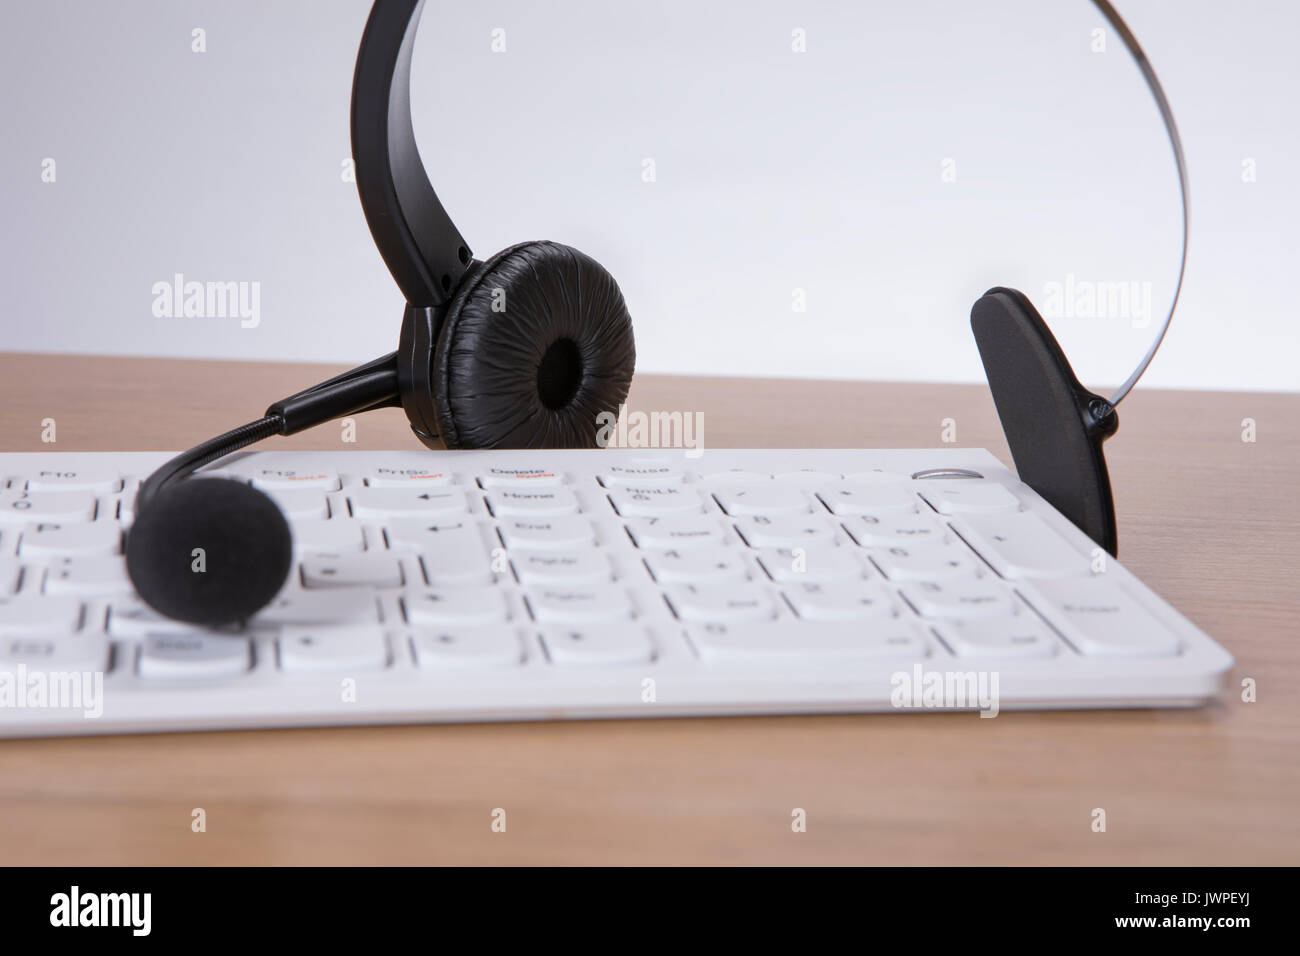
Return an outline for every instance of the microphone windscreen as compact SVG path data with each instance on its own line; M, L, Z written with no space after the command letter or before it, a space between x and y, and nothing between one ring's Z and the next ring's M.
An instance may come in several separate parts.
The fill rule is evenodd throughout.
M235 624L251 617L269 603L285 584L291 565L292 543L290 528L281 511L269 497L246 483L225 478L190 478L164 488L141 510L126 537L126 571L141 598L158 613L180 621L209 626Z

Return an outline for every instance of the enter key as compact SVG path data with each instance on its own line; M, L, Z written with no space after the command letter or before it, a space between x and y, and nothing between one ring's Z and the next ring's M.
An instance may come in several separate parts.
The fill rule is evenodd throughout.
M1174 633L1116 584L1104 577L1089 579L1049 580L1034 582L1034 589L1041 597L1029 599L1043 615L1057 625L1067 639L1084 655L1102 657L1165 657L1179 653L1179 640Z

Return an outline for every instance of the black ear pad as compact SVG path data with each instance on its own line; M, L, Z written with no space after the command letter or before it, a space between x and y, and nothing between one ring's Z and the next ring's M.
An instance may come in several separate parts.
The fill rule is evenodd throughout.
M490 258L465 282L451 303L440 333L430 375L439 431L447 447L596 447L600 412L616 412L626 398L636 362L632 324L622 295L612 276L597 261L570 247L547 240L517 244Z

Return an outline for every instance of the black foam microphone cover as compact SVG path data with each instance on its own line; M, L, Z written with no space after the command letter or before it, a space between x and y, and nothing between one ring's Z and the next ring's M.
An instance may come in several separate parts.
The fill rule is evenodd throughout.
M165 487L138 514L125 542L127 571L141 598L159 613L177 620L212 627L242 622L269 603L284 585L291 567L292 541L290 529L281 511L268 496L245 483L225 478L190 478Z

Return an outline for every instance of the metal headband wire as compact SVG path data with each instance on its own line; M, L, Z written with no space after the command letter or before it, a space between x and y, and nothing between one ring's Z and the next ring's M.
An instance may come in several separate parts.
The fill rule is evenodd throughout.
M1177 281L1172 300L1158 335L1137 367L1109 399L1111 406L1117 405L1132 389L1152 361L1168 330L1178 303L1185 275L1189 232L1189 192L1187 171L1182 143L1172 111L1161 84L1151 64L1131 30L1108 0L1093 0L1094 4L1120 36L1143 76L1161 114L1177 167L1182 213L1182 229L1181 252Z

